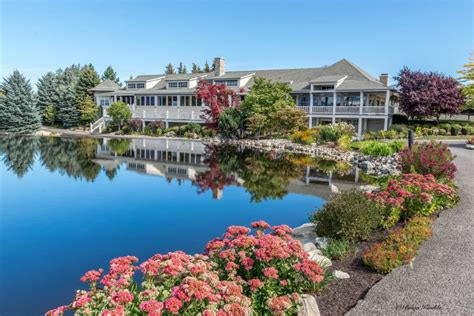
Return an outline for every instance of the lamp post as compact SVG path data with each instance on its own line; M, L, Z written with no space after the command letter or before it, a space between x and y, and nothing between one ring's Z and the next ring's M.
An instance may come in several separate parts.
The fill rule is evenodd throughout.
M408 146L411 151L413 145L414 139L414 134L412 129L409 129L408 132Z

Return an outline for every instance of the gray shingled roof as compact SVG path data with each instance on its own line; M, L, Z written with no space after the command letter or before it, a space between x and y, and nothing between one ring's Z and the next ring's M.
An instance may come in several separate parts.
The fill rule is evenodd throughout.
M343 59L331 65L318 68L275 69L265 70L231 71L226 72L223 76L216 76L212 73L181 74L165 75L144 75L138 76L130 81L143 81L165 76L164 80L160 80L156 85L149 89L139 89L126 92L136 94L145 93L189 93L195 89L190 88L166 89L166 81L171 80L188 80L191 78L202 76L207 80L229 79L240 78L251 74L255 74L243 88L247 90L253 86L255 77L262 77L272 81L289 83L294 92L308 92L310 82L331 82L347 77L336 90L369 89L377 89L384 90L388 88L357 66L346 60L347 59Z
M95 87L91 89L88 90L92 91L113 91L119 89L120 87L118 84L111 80L107 79L103 81L100 84Z
M160 78L166 76L165 74L159 74L155 75L139 75L132 79L125 81L126 82L141 82L154 79Z

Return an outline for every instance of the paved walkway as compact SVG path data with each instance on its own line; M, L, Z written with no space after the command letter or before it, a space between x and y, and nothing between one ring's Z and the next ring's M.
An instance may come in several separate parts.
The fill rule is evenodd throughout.
M460 189L461 201L455 208L442 212L433 225L433 237L422 246L412 266L405 266L395 270L389 274L369 290L364 300L360 300L356 306L345 315L474 315L474 151L465 149L463 144L453 143L449 146L457 157L455 161L458 168L456 178Z

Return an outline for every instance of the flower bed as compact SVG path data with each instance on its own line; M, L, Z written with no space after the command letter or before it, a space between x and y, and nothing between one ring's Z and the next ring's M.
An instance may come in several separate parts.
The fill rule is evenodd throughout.
M407 263L414 258L422 242L427 240L431 237L432 231L431 227L432 219L425 217L412 217L405 226L394 231L383 241L376 244L364 253L363 259L364 263L376 271L382 273L388 273L394 269Z
M239 226L230 226L222 238L214 239L207 244L205 254L192 256L179 251L164 255L158 254L137 266L138 258L130 256L111 259L109 272L103 276L103 269L86 272L81 281L89 284L89 291L78 291L74 300L71 304L59 307L46 313L46 315L61 315L68 310L72 310L79 315L87 314L102 315L207 315L249 315L250 313L283 315L295 313L304 291L318 291L324 283L324 270L315 262L310 260L301 243L291 237L292 230L285 225L271 227L263 221L252 223L255 233L250 235L251 228ZM141 285L135 284L137 270L143 274Z
M429 143L415 143L412 149L407 148L399 152L400 164L403 173L410 173L431 174L438 178L446 178L453 179L456 171L456 167L452 161L456 158L451 153L447 145L440 142L431 142Z
M416 174L404 174L398 179L390 179L385 189L378 191L367 193L368 197L379 204L383 210L383 214L382 227L388 228L394 225L400 218L408 218L415 215L429 215L438 210L450 207L456 204L459 198L455 188L453 184L438 182L434 176L430 174L426 175Z

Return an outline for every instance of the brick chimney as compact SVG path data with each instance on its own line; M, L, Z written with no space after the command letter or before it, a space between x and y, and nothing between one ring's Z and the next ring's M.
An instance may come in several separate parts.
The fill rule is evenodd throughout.
M382 73L381 75L380 73L379 80L384 86L388 87L389 83L389 77L388 73Z
M215 68L214 72L215 76L221 76L225 74L225 59L220 57L216 57L214 60L214 68Z

